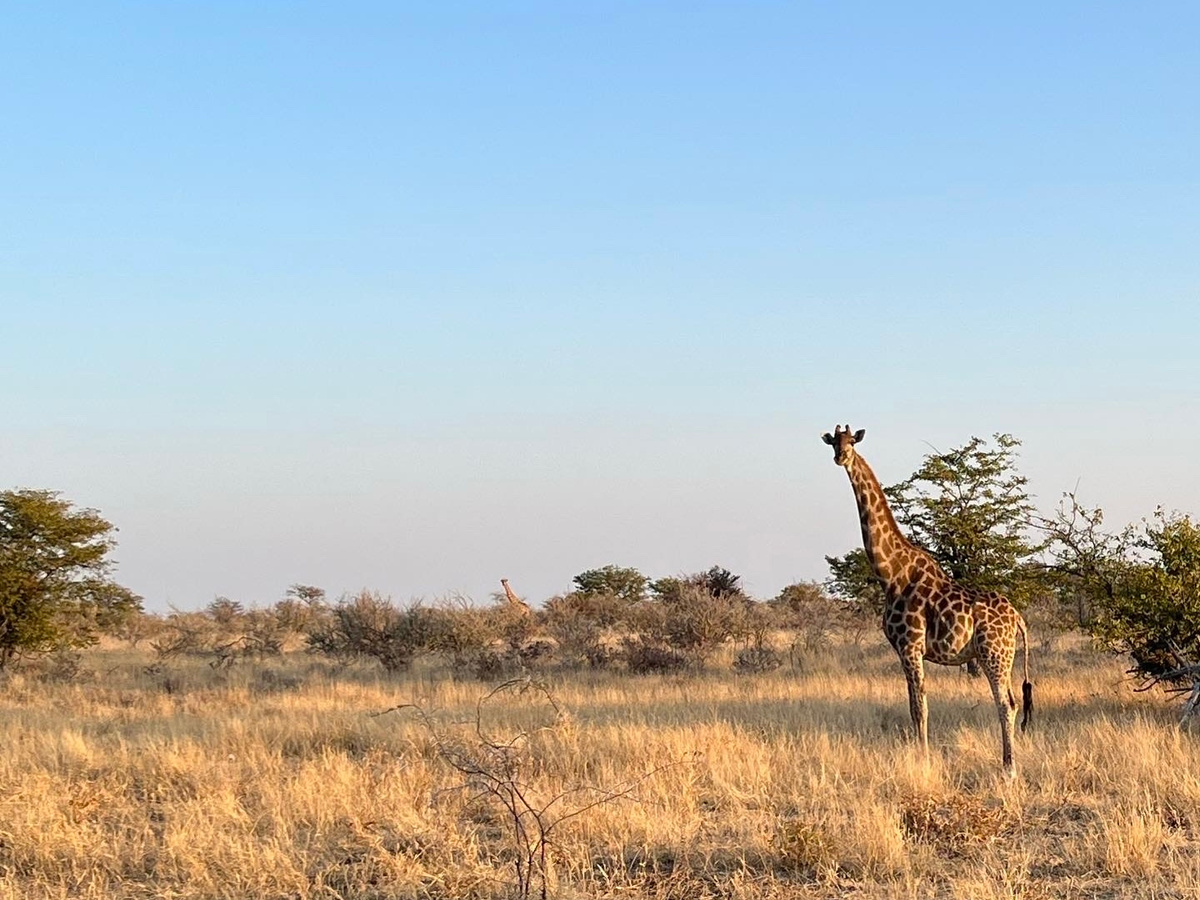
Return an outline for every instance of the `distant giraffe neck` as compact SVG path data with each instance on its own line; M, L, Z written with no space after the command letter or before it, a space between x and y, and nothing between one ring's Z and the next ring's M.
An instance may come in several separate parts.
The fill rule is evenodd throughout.
M527 605L511 588L506 578L501 580L507 601L511 607L523 613L527 613L529 609Z
M870 467L861 456L855 455L847 469L858 507L865 552L874 572L889 589L902 590L913 580L914 570L925 558L932 575L941 574L942 570L928 554L911 543L900 531L880 484Z

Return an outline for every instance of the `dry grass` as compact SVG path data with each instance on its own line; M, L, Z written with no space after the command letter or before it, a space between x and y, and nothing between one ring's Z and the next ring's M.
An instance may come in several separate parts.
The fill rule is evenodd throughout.
M821 650L801 667L748 678L723 671L699 677L561 675L550 679L566 720L528 696L500 695L483 708L482 726L497 742L527 731L516 744L517 778L535 803L568 792L548 816L603 798L583 787L620 788L659 768L630 792L561 822L552 836L549 883L553 897L730 897L1200 897L1200 736L1175 729L1175 710L1158 697L1132 694L1117 662L1066 640L1034 656L1039 708L1034 730L1017 742L1019 777L1011 784L999 775L999 734L985 683L935 666L930 678L932 758L926 763L908 743L904 685L889 649L873 641ZM368 668L337 671L304 656L217 673L202 665L147 675L148 657L109 649L87 657L83 681L60 683L19 674L6 677L0 693L0 898L500 898L513 892L512 825L490 799L463 788L464 778L439 756L439 741L477 742L470 723L486 686L427 671L390 681ZM410 711L370 714L411 702L429 713L426 725Z

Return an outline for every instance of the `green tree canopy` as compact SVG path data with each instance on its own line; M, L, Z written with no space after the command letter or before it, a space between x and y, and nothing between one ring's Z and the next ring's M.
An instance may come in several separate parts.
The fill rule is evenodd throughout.
M735 574L723 567L715 565L708 570L683 576L660 578L649 584L650 591L659 599L665 602L679 602L683 597L691 595L692 588L714 598L735 598L749 600L741 586L741 576Z
M649 579L634 568L622 567L610 564L600 568L587 570L575 576L573 580L578 593L587 596L606 594L615 596L632 604L645 598Z
M19 654L43 652L62 647L81 646L94 642L98 630L114 627L126 617L141 610L141 599L111 579L113 564L109 556L115 545L114 527L94 510L76 508L56 492L43 490L13 490L0 492L0 669Z
M1034 508L1026 488L1028 480L1016 470L1019 440L1008 434L995 434L993 447L984 439L973 437L963 446L943 453L929 453L915 473L903 482L885 489L897 520L910 539L927 549L956 581L978 589L1003 591L1019 601L1038 588L1027 565L1040 548L1030 540L1030 526Z

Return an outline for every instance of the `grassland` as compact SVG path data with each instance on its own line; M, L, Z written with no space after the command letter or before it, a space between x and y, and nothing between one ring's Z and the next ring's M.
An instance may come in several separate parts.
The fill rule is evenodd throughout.
M1069 637L1034 650L1038 711L1034 729L1017 742L1019 777L1011 783L999 774L997 725L985 684L953 669L929 673L932 758L926 763L908 742L904 685L892 653L873 634L860 645L829 646L767 676L739 676L724 668L692 677L569 673L546 675L562 716L532 693L502 692L480 708L481 731L498 745L523 732L509 751L510 775L535 805L560 797L544 817L552 822L572 810L598 804L556 824L546 862L548 892L556 897L748 898L817 897L1200 897L1200 736L1176 729L1176 707L1155 694L1134 694L1117 661ZM513 825L499 805L446 759L489 759L473 723L486 685L426 668L393 680L366 666L339 669L302 654L216 672L199 661L148 671L149 654L102 648L86 655L83 675L65 682L22 672L5 676L0 693L0 898L500 898L514 892Z

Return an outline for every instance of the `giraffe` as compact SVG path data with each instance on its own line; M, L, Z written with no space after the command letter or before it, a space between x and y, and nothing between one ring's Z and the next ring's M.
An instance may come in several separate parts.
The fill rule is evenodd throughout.
M1022 617L1000 593L975 590L956 583L928 553L908 540L900 531L876 476L854 447L865 438L865 429L852 433L848 424L821 438L834 449L834 463L846 469L857 502L865 552L873 570L885 588L884 633L899 657L907 682L910 712L918 742L928 754L927 711L923 661L954 666L976 659L988 680L1001 724L1003 767L1010 778L1015 775L1013 736L1017 704L1010 682L1018 634L1024 643L1024 664L1022 732L1028 726L1033 706L1027 627Z
M504 589L505 596L510 607L521 615L526 616L532 615L529 607L511 588L507 578L502 578L500 581Z

